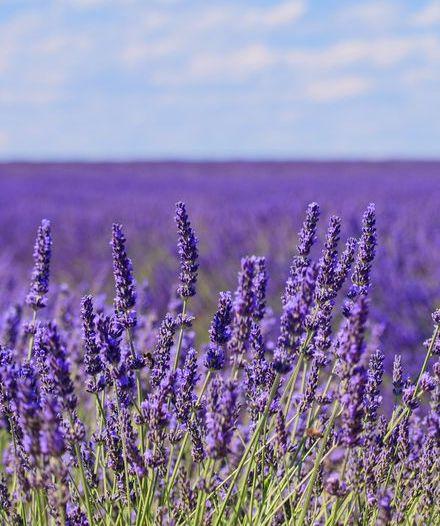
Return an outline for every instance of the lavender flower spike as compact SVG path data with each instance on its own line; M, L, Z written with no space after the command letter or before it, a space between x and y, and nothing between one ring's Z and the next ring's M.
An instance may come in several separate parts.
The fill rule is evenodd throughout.
M186 210L186 206L182 201L176 204L176 212L175 219L178 230L178 251L180 260L181 268L179 276L180 282L177 292L184 300L195 295L195 285L197 280L198 264L198 252L197 247L198 241L192 228Z
M283 311L280 322L280 333L274 353L274 357L273 366L276 372L283 374L289 372L292 366L293 359L298 353L300 346L300 340L302 332L302 326L304 319L304 309L301 300L296 295L283 307Z
M98 374L103 372L103 365L100 354L100 349L97 338L95 316L92 296L88 295L83 298L81 304L81 314L83 333L84 357L84 364L85 372L91 377L88 388L91 392L96 392L101 389L103 385L99 386L96 378Z
M254 317L256 321L261 321L264 317L266 310L266 293L268 278L266 259L265 257L255 257L256 271L254 280L255 292L255 301L256 299L255 312Z
M352 295L363 294L367 294L370 284L370 278L371 266L375 256L377 242L376 227L375 225L376 221L375 204L370 204L364 214L362 224L362 234L358 248L358 252L352 277L354 288L351 293Z
M126 240L122 230L122 226L118 224L113 224L111 245L113 258L113 271L115 282L116 293L115 300L115 312L121 324L126 328L134 327L136 324L136 313L135 309L136 299L135 281L133 275L132 263L130 259L127 255L125 246Z
M241 270L238 277L238 286L235 295L233 306L234 313L232 325L232 335L228 345L228 350L230 353L231 362L236 366L241 367L247 348L252 324L252 320L255 308L255 293L254 288L255 266L255 257L244 257L241 262Z
M341 382L339 388L341 404L343 408L342 417L342 442L349 447L357 445L360 439L363 426L363 420L365 412L364 400L367 377L365 369L361 363L362 356L365 349L364 340L365 325L368 312L366 298L362 295L354 305L339 337L338 346L338 355L341 362Z
M319 205L314 202L309 204L307 210L306 214L306 218L304 222L301 230L299 234L297 249L300 256L307 257L314 242L315 241L317 224L319 219L320 212Z
M208 395L206 419L206 424L207 434L206 438L208 455L212 458L218 459L227 455L229 446L235 427L237 415L237 392L235 382L227 382L217 375L212 381Z
M218 310L214 316L209 330L210 338L210 342L207 349L205 360L205 366L209 369L219 370L223 368L225 360L225 351L223 346L228 343L231 335L230 325L232 318L232 301L230 292L221 292L219 297Z
M34 258L34 267L31 278L30 290L26 298L26 303L32 307L35 311L42 308L46 305L46 296L48 292L49 286L50 263L52 242L50 221L44 218L37 231L37 235L35 243L33 256Z

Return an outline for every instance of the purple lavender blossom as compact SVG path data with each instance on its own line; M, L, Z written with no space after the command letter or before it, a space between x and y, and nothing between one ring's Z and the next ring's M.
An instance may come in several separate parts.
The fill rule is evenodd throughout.
M38 227L33 256L34 258L34 267L31 278L30 289L25 302L35 310L45 307L47 299L46 296L49 289L49 282L50 264L52 244L51 229L50 221L44 219L39 227Z
M216 459L222 458L228 454L228 448L235 428L237 415L237 387L234 382L226 381L219 376L215 376L211 383L207 398L206 423L207 436L206 434L207 453L210 457Z
M123 233L121 225L114 223L112 229L112 236L111 243L113 259L113 272L114 276L116 293L114 305L115 305L115 312L121 324L126 328L130 328L136 326L136 313L135 309L136 301L136 289L131 259L127 256L125 245L126 239Z
M98 375L103 372L103 366L96 331L96 323L92 296L88 295L82 299L81 308L81 314L83 334L84 356L84 369L89 378L88 390L92 392L99 392L104 386L103 377L97 378Z
M13 348L16 346L18 339L20 324L22 316L22 308L20 304L16 304L9 308L6 314L4 322L3 335L3 344L7 347Z
M316 392L318 385L318 377L319 373L320 365L316 360L314 360L310 371L308 375L304 393L299 409L299 411L303 412L309 409L312 403L315 398Z
M218 308L212 320L209 332L210 338L210 342L207 348L205 360L205 365L208 369L219 370L223 368L225 363L225 351L224 347L229 341L231 334L231 330L230 326L232 319L232 303L231 294L228 292L221 292L219 297Z
M261 322L264 317L266 310L266 293L268 278L266 259L263 257L255 257L255 275L254 279L255 295L255 306L254 317L257 322Z
M147 464L152 467L161 467L165 465L167 459L166 440L168 433L168 427L172 420L172 415L170 409L170 403L175 394L173 386L176 379L176 374L175 372L163 378L155 390L141 405L141 414L137 419L138 423L143 424L148 423L148 432L147 434L153 449L148 452L147 457Z
M179 276L180 284L177 292L183 299L187 299L194 295L196 291L195 286L197 281L198 263L198 252L197 247L198 241L188 218L185 204L179 201L176 205L176 212L175 219L178 231L178 249L181 267Z
M372 263L375 257L377 241L376 228L376 216L374 204L370 204L364 214L362 224L362 235L359 243L357 255L352 277L353 287L350 295L367 294L370 284L370 275Z
M274 370L281 374L285 374L291 369L293 360L299 351L301 341L302 329L304 317L304 307L301 301L297 298L292 298L283 308L280 324L280 333L274 353L273 364Z
M152 358L153 365L151 371L151 382L154 387L158 386L166 376L169 366L171 349L174 342L174 338L177 327L175 320L168 312L161 324L157 338Z
M191 416L195 402L195 387L199 377L197 370L197 354L194 348L190 348L185 357L185 360L182 369L178 369L178 374L176 391L175 396L175 403L176 415L179 421L187 425Z
M316 238L316 231L317 225L319 218L320 212L319 205L314 202L309 204L307 210L306 214L306 218L300 231L298 237L298 242L297 249L299 254L303 257L307 257L314 242Z
M29 461L32 466L36 466L41 452L40 438L41 428L40 412L41 408L36 372L29 364L22 372L19 378L18 385L18 396L17 401L20 427L23 432L22 444Z
M317 277L317 283L315 293L316 299L318 303L323 303L333 298L337 292L336 283L337 249L340 237L341 221L339 217L335 216L331 216L326 236L326 238L322 256L319 262L319 269Z
M367 382L365 388L364 400L365 416L368 423L371 424L375 422L377 418L377 412L380 406L382 399L380 392L380 388L384 372L384 363L385 355L378 349L370 358L369 366L367 372Z
M364 342L365 325L368 311L365 297L361 296L351 309L349 317L343 327L342 331L339 335L337 353L340 360L340 370L341 382L339 390L341 403L343 408L341 429L342 433L341 437L342 443L350 447L357 445L360 441L365 411L363 403L367 377L365 369L361 364L361 359L365 349Z
M355 253L357 245L357 240L354 238L349 238L346 242L344 250L339 258L335 273L335 287L339 290L342 286L347 276L354 261Z
M275 376L273 368L265 356L265 350L264 343L259 326L254 322L252 329L250 339L251 360L246 365L245 370L246 374L245 379L245 395L252 422L256 423L266 407L269 395Z
M402 390L404 384L403 379L403 375L401 355L397 355L394 357L392 377L393 392L395 396L401 396Z
M233 306L232 334L228 344L228 350L232 364L236 366L241 366L248 346L248 342L255 308L255 295L253 283L255 276L255 257L244 257L241 262L241 270L238 277L238 287L236 291Z

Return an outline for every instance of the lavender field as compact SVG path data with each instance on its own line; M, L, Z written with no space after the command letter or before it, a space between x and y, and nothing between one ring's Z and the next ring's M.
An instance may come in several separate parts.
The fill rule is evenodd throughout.
M0 524L81 525L312 525L440 524L439 492L440 424L440 225L440 162L264 162L196 163L151 163L65 164L0 164L0 300L1 318L0 375L1 447Z
M317 201L320 205L323 218L318 230L322 241L328 215L337 214L343 221L342 239L357 234L360 226L360 215L370 201L377 207L379 247L373 271L372 318L384 349L404 354L407 368L416 370L424 358L419 346L430 334L429 314L440 301L440 228L438 222L438 205L440 197L440 164L431 162L336 163L164 163L40 165L20 164L0 165L0 223L2 230L0 260L3 310L16 299L24 296L32 258L32 245L36 227L43 217L51 220L55 244L53 256L53 302L60 285L67 284L77 300L86 292L107 293L109 303L112 297L112 274L108 263L111 224L116 221L124 225L139 285L148 279L151 298L158 315L164 314L175 289L177 268L173 210L175 201L184 200L188 206L200 241L200 274L198 294L193 306L198 316L197 326L206 329L215 308L217 291L234 288L240 257L252 254L266 256L270 275L268 290L270 307L280 313L280 297L296 245L296 234L307 203ZM318 244L315 254L322 250Z

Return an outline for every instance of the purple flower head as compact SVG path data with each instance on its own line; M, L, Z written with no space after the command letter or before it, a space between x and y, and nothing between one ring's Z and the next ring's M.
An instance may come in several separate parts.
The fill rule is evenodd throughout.
M377 412L380 406L382 399L380 395L380 388L384 372L384 362L385 356L379 349L370 357L369 367L367 373L367 381L365 389L364 402L366 417L369 423L375 422L377 418Z
M331 473L328 477L325 483L325 489L330 495L338 497L344 497L347 493L347 487L345 482L341 481L337 473Z
M50 221L44 218L41 224L38 228L36 240L33 253L34 261L34 266L31 278L30 289L25 302L35 310L42 308L46 305L46 298L49 288L49 283L50 263L52 243Z
M334 306L334 300L329 300L320 306L318 311L316 312L315 323L316 328L314 337L312 341L315 349L314 355L315 359L319 358L322 367L326 365L329 360L327 351L330 349L332 342L332 313Z
M40 327L36 339L39 342L40 348L38 352L39 358L36 360L39 365L39 369L42 385L42 390L46 396L56 398L64 409L71 411L76 410L77 400L74 391L74 386L70 376L70 367L67 355L66 347L55 322L51 322L45 327Z
M123 355L120 363L113 366L110 371L110 375L113 381L118 399L122 407L127 408L133 404L134 398L134 392L135 382L133 370L129 367L129 355Z
M255 306L255 293L253 284L255 276L255 257L246 257L241 260L241 270L238 277L238 287L235 293L233 308L232 335L228 344L228 350L233 364L240 366L247 349L249 337L251 329Z
M179 201L176 205L176 212L175 219L178 231L178 252L180 260L180 272L179 276L180 284L177 291L180 296L184 299L194 296L196 291L195 287L197 280L198 266L198 251L197 247L198 241L188 218L185 204Z
M320 211L318 203L313 202L308 205L306 214L306 218L300 231L298 237L298 242L297 249L299 254L303 257L307 257L314 242L316 238L316 232L317 224L319 219Z
M185 357L185 361L183 367L178 372L177 385L175 399L175 407L178 420L183 423L187 424L191 416L195 401L195 395L194 391L199 377L197 373L197 354L194 348L190 348Z
M254 323L252 328L250 340L250 346L252 354L252 360L246 364L245 388L245 392L247 403L252 421L256 422L266 407L269 395L275 376L273 368L265 357L265 353L263 340L259 326Z
M102 363L108 368L119 363L121 358L121 340L123 331L123 327L118 320L111 316L101 315L98 318L97 324L98 336Z
M83 334L84 356L84 368L86 373L92 377L95 377L104 370L100 354L100 346L99 348L96 332L96 323L92 296L88 295L83 298L81 304L81 314Z
M440 308L437 308L432 315L432 318L435 326L440 326Z
M316 392L318 386L319 366L318 361L314 360L310 371L308 375L304 393L303 398L300 405L300 411L303 412L309 409L311 404L315 398Z
M28 456L30 464L35 465L41 452L40 442L41 422L40 414L41 406L36 373L31 365L27 365L22 370L18 380L18 391L17 402L19 418L19 423L23 434L22 443L23 449Z
M116 315L121 324L127 328L136 326L136 313L135 309L136 299L136 289L131 259L127 256L125 244L126 240L122 230L122 225L117 224L113 224L111 242L113 261L113 272L114 276L116 293L114 302Z
M420 389L425 392L429 392L434 390L435 388L435 380L429 373L425 372L421 377L420 380Z
M154 467L159 467L164 465L167 459L166 442L173 416L170 410L171 403L175 396L174 386L176 382L176 374L175 372L165 377L150 396L141 404L141 414L137 419L138 423L144 424L148 422L148 430L147 437L154 449L147 452L146 460L149 466Z
M336 269L335 274L335 287L338 291L342 286L346 279L352 265L354 261L355 253L358 242L355 238L349 238L346 242L345 248L339 259Z
M40 434L40 445L42 454L58 458L62 455L65 450L65 439L60 416L61 409L56 399L49 397L43 400L42 415L42 426Z
M395 396L400 396L402 393L402 389L404 384L403 379L403 375L401 355L395 355L393 363L393 371L392 376L393 392Z
M315 292L315 296L318 303L321 304L335 297L338 290L336 286L336 275L337 257L338 253L337 249L340 237L341 221L339 217L335 216L331 216L327 232L322 256L319 262L319 268L317 278L317 284Z
M152 360L153 362L153 366L151 372L151 382L154 387L158 386L166 376L169 366L171 349L174 342L174 338L177 327L176 321L171 314L167 313L161 324L154 349Z
M129 472L133 475L141 478L145 476L146 472L146 464L137 444L138 440L137 434L134 429L133 426L131 414L127 408L123 406L120 410L119 418L121 431L125 439L126 456Z
M229 341L230 335L230 325L232 318L232 301L230 292L221 292L219 297L218 308L216 313L213 318L209 332L211 342L221 345L225 344Z
M3 343L6 347L13 348L16 346L19 332L20 324L22 316L22 308L20 304L16 304L9 308L5 315L3 333Z
M223 346L227 344L230 338L231 334L230 324L232 319L232 303L231 294L228 292L221 292L220 294L217 311L213 318L209 331L210 337L210 342L207 348L205 360L205 366L210 369L218 370L223 368L225 361L225 352Z
M264 317L266 310L266 293L268 278L266 259L263 257L255 257L255 275L254 279L255 295L255 306L254 317L256 321L261 321Z
M11 350L0 346L0 415L5 418L10 419L14 417L12 404L17 398L17 380L19 373L19 369L16 363L14 362L12 352Z
M105 426L102 431L101 436L104 446L105 456L108 467L113 470L117 474L122 475L124 468L123 449L121 435L120 422L115 403L112 401L107 403Z
M293 359L298 353L301 341L302 330L304 318L304 306L300 299L294 297L288 303L284 305L280 323L280 333L274 353L273 366L278 373L283 374L287 373L291 368Z
M409 381L406 381L404 385L402 393L402 402L410 409L415 409L419 406L419 402L416 396L416 386Z
M349 317L344 324L338 338L337 347L337 352L339 359L341 381L339 389L341 404L343 408L342 415L342 432L341 439L344 444L351 447L359 443L363 426L362 422L365 415L364 398L367 376L365 369L360 363L365 348L364 339L365 325L368 311L365 296L360 296L351 310Z
M337 353L343 362L349 365L354 365L358 363L365 349L364 340L365 326L368 314L368 305L365 297L361 296L356 303L354 303L347 319L338 336L337 346Z
M341 426L342 433L341 438L342 443L350 447L357 445L360 441L363 428L363 420L365 413L363 402L365 394L365 389L367 377L365 368L361 366L357 366L352 368L349 378L343 384L341 395L341 403L343 410L341 417L342 421Z
M228 447L232 438L236 423L237 413L237 391L235 382L225 381L221 376L215 376L211 383L207 398L206 423L206 427L207 433L206 438L207 450L209 457L217 459L222 458L228 454Z
M354 287L351 292L352 297L358 294L367 294L370 284L370 275L372 263L375 257L377 241L376 228L376 221L375 204L370 204L364 214L362 224L362 235L358 247L358 251L352 277L352 282Z

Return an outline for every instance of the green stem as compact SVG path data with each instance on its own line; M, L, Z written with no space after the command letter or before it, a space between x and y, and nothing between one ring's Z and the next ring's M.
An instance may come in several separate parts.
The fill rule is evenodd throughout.
M178 368L180 359L181 350L183 338L184 331L184 327L183 324L180 328L178 339L177 348L173 367L173 371L174 371ZM187 298L183 299L182 310L181 315L182 313L182 318L184 317L186 313L187 303Z
M35 325L37 313L37 309L33 309L32 321L31 322L32 329L32 333L30 336L28 348L28 353L27 360L30 361L32 354L33 344L34 346L35 335L34 330L35 332Z
M298 526L303 526L306 518L312 495L314 487L315 482L317 477L320 465L324 454L328 439L330 435L335 420L337 416L338 408L338 403L335 401L332 413L322 440L320 448L315 459L314 465L311 477L306 490L304 503L302 509L299 519Z
M262 427L264 426L268 416L271 404L276 394L281 379L278 373L274 380L267 404L261 420L260 421L255 431L250 443L243 454L231 482L221 508L214 524L214 526L218 526L219 525L224 513L228 502L241 471L249 454L253 449L258 440ZM252 463L250 461L244 480L247 480ZM237 507L241 506L241 495Z

